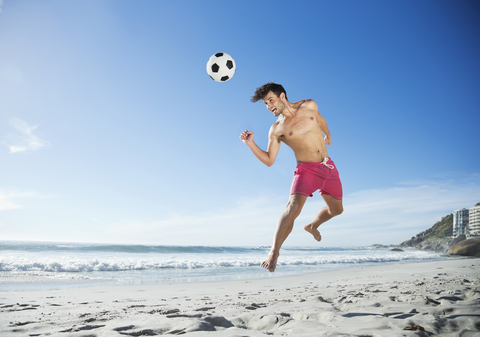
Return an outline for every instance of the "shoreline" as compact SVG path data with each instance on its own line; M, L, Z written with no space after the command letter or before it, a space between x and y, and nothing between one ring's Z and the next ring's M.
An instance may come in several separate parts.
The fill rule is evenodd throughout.
M138 278L133 278L132 271L124 271L131 277L126 280L123 275L116 278L122 271L110 272L110 278L104 278L104 272L97 272L98 275L82 276L74 272L66 273L60 278L56 278L55 273L44 272L40 274L21 272L17 274L9 272L0 272L0 294L7 292L24 292L45 291L78 290L94 287L107 286L126 286L157 285L191 283L201 283L256 280L308 275L360 268L366 268L381 265L385 266L444 261L466 258L462 256L451 256L444 254L444 258L438 259L416 260L403 260L384 262L374 262L358 264L348 263L341 264L323 265L324 270L305 265L303 271L293 270L288 266L280 265L274 273L269 272L258 265L254 268L250 267L240 273L232 273L227 269L221 270L219 274L203 275L193 275L185 274L181 276L167 275L142 278L145 271L138 270Z
M69 336L130 336L175 334L184 334L188 336L262 336L270 335L289 336L406 336L404 328L410 327L422 332L426 336L450 336L455 332L463 332L462 337L480 333L480 259L462 258L452 260L341 269L319 273L238 281L216 281L200 283L180 283L149 285L118 285L48 291L0 292L0 335L5 336L65 336L67 331Z

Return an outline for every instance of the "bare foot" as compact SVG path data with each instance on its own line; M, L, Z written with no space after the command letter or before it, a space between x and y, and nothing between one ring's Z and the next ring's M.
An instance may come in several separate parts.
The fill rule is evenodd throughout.
M308 224L304 226L304 229L308 232L312 234L316 241L321 241L322 238L319 231L318 230L313 228L312 224Z
M269 255L267 258L261 265L261 267L262 267L269 270L270 272L274 272L276 268L276 265L279 254L275 254L272 252L271 251Z

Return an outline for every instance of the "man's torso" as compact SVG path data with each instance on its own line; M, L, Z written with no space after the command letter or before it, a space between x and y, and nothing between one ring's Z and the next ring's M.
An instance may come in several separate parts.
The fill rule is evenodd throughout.
M328 156L323 133L317 120L319 114L317 110L311 107L312 103L316 106L311 99L294 103L297 108L295 116L287 118L281 115L277 121L273 126L273 131L278 140L283 142L291 148L294 152L298 162L321 162Z

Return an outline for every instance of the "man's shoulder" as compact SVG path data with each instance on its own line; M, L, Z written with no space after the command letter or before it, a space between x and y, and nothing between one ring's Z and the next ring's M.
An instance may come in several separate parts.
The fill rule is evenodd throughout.
M304 99L306 100L302 100L295 103L297 106L298 111L302 111L305 113L310 114L316 112L318 112L318 106L314 100L310 99Z
M316 108L317 106L316 102L312 99L305 99L304 101L303 99L303 104L300 104L306 106L308 108ZM302 102L301 100L300 102Z
M269 132L269 137L272 137L277 138L281 136L279 133L280 130L278 128L279 124L280 124L278 120L276 122L271 125Z
M275 131L275 130L280 123L278 120L274 123L273 123L271 127L270 126L270 131Z
M294 103L292 104L298 109L304 108L309 109L317 109L317 105L315 101L312 99L303 99L305 100L301 100Z

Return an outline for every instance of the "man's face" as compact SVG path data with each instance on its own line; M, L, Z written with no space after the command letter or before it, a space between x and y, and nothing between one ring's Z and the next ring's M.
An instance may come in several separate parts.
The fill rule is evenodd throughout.
M278 116L282 113L285 108L285 104L282 101L277 95L270 91L264 98L263 100L268 110L272 112L274 116Z

